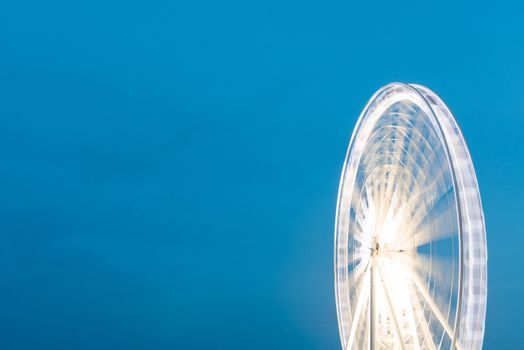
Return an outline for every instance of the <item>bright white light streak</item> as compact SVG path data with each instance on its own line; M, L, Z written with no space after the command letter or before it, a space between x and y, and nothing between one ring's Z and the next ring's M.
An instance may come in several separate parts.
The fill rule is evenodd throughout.
M413 289L410 289L411 297L411 302L420 325L421 325L422 332L425 340L425 344L427 344L430 350L437 350L431 334L426 320L424 316L423 311L418 300L418 297Z
M362 309L368 299L370 288L370 264L368 263L365 270L363 283L362 284L358 298L357 304L355 308L354 317L346 346L346 350L351 350L354 340L357 327L362 314Z
M446 317L442 313L434 300L428 292L427 289L414 272L411 276L414 283L417 288L425 300L428 304L433 313L441 324L451 340L454 340L454 333L447 321ZM461 350L462 348L457 340L455 343L457 350Z
M398 304L393 304L393 303L389 294L390 285L386 283L383 275L381 265L379 261L378 266L378 272L380 277L381 283L381 290L386 300L391 317L392 317L395 328L395 333L397 341L401 349L405 350L404 341L398 320L397 315L397 310Z

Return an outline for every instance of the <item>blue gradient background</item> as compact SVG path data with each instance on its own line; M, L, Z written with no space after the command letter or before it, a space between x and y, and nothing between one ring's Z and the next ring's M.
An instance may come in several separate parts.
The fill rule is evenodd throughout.
M454 111L470 146L482 193L488 231L489 259L489 297L485 349L517 349L524 340L522 317L524 309L522 201L523 196L524 58L524 8L516 2L448 2L393 1L374 3L343 1L48 1L3 0L0 4L0 349L339 349L339 342L333 288L333 226L338 180L349 137L361 109L374 91L390 81L419 82L435 90Z

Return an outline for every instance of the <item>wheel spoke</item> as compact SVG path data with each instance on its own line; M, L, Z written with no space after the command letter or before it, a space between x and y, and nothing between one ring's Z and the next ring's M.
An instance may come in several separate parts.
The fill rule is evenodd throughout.
M367 264L364 275L364 279L358 295L358 300L355 309L354 313L354 317L352 321L351 328L349 334L348 341L346 345L346 349L348 350L352 349L352 347L355 337L356 332L362 313L362 309L366 302L368 298L369 294L369 284L370 268L369 264Z
M396 337L401 349L404 350L405 348L403 339L399 324L396 313L396 310L391 300L388 289L389 289L385 282L382 270L378 267L378 272L381 282L382 287L381 290L384 293L388 308L394 324Z
M425 318L417 296L415 291L411 288L411 303L420 325L421 325L422 332L425 340L425 344L427 344L430 350L437 350L431 334L429 328L428 324Z
M417 275L413 273L412 275L412 279L415 285L422 296L429 306L436 318L440 323L450 339L453 341L455 340L455 336L453 331L450 325L448 324L447 319L443 314L435 301L429 293L424 285L420 280ZM458 350L462 350L457 340L455 345Z

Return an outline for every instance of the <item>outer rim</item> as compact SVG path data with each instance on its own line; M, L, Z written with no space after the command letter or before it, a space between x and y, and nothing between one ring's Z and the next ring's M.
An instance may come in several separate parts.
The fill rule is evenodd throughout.
M343 166L337 201L337 209L335 229L335 252L334 256L335 282L335 294L341 343L344 344L341 321L337 272L337 258L338 226L340 211L342 189L356 140L364 120L368 117L369 108L384 94L394 92L404 92L419 103L424 105L425 109L434 119L442 136L441 141L445 147L447 157L451 167L453 181L457 190L455 194L459 218L459 297L455 320L455 334L452 345L454 349L456 339L463 349L481 349L484 330L487 290L487 261L485 227L479 190L473 166L466 143L458 126L449 109L436 94L423 86L412 84L392 83L383 87L376 92L367 103L360 115L352 135Z

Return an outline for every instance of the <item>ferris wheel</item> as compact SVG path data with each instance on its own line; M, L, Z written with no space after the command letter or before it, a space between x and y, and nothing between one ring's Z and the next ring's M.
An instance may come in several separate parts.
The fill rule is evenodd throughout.
M484 331L487 291L487 255L484 219L476 177L468 149L458 126L450 111L437 95L425 87L413 84L394 83L385 86L374 94L360 115L351 139L340 181L335 229L335 288L339 329L343 349L383 349L420 350L453 349L464 350L481 349Z

